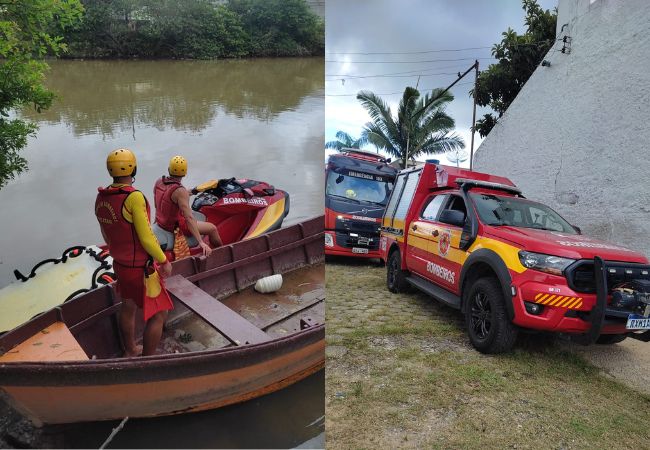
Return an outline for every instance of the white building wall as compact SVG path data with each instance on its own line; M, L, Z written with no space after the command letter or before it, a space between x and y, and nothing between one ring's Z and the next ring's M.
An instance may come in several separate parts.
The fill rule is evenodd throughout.
M650 2L646 0L559 0L557 33L559 37L567 35L572 38L570 54L561 54L562 42L557 42L545 58L552 63L550 67L538 67L509 108L477 150L474 165L475 170L507 176L519 186L527 197L547 203L572 223L581 227L584 233L638 249L650 256Z

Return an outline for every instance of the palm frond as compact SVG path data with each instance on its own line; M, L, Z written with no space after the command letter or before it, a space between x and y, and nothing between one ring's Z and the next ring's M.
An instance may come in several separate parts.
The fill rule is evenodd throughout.
M373 122L382 129L382 130L390 140L394 140L398 139L399 133L399 128L392 116L390 108L379 96L369 91L360 91L357 95L357 99L359 100L370 116Z

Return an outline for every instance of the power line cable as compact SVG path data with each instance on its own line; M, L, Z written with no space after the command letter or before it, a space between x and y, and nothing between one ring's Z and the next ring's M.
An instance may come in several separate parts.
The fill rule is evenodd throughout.
M415 74L417 73L406 75L382 75L372 76L350 77L338 77L327 80L324 81L328 82L338 81L345 80L351 80L371 78L400 78L423 77L427 77L443 75L456 75L456 72L438 72L440 73L424 74Z
M472 50L492 49L496 44L490 46L472 47L453 49L441 49L421 51L388 52L326 52L326 54L337 55L397 55L420 54L447 52L456 52ZM515 47L524 46L537 46L544 42L548 42L549 40L536 41L538 42L514 44Z
M326 97L342 97L357 96L358 93L354 94L325 94ZM394 95L398 95L396 94L403 95L404 91L399 92L385 93L375 93L375 95L383 96ZM474 80L469 82L459 83L454 86L455 87L471 84L474 84ZM440 87L434 87L430 88L424 88L419 91L423 92L430 91L434 89L438 89Z
M326 63L338 63L361 64L415 64L422 63L445 62L459 61L478 60L483 60L498 59L493 57L467 57L469 58L446 59L427 60L409 61L353 61L331 60L325 60Z
M471 50L489 49L493 47L483 46L485 47L473 47L454 49L442 49L422 51L395 52L326 52L326 54L339 55L345 54L352 55L383 55L422 54L434 53L449 52L455 52Z
M467 66L464 64L453 64L455 65L437 67L425 68L417 69L408 71L392 72L379 74L365 75L338 74L325 74L326 77L335 77L342 78L340 77L351 78L363 78L380 76L387 75L415 74L421 74L428 71L434 70L455 69L464 68Z

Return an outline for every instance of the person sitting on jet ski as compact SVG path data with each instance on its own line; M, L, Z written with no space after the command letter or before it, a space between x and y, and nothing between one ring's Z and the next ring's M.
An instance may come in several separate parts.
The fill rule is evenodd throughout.
M173 233L177 226L186 237L193 236L202 250L204 256L209 256L213 250L202 239L202 235L207 235L213 247L221 246L222 242L215 225L209 222L199 221L193 216L189 201L190 193L181 183L182 179L187 173L187 160L178 154L170 159L168 170L169 177L163 175L154 185L154 202L156 208L155 219L156 224L164 230Z

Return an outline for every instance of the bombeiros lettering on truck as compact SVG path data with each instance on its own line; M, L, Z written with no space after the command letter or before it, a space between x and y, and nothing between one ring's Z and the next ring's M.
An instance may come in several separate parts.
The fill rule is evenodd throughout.
M549 206L526 199L521 191L507 178L443 165L431 160L419 167L401 171L398 175L381 221L380 253L387 262L387 287L393 293L415 288L450 306L459 309L464 316L468 335L473 346L483 353L497 353L511 350L521 330L562 332L583 343L613 344L629 337L650 342L650 264L646 256L632 249L582 235L579 228L570 224Z

